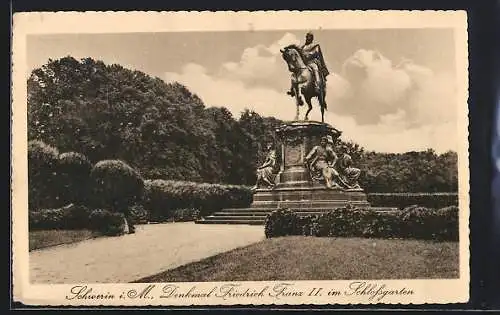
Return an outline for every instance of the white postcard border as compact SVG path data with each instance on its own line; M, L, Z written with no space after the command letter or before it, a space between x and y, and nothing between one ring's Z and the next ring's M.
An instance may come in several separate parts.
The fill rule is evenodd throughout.
M15 13L13 31L12 180L12 212L13 286L15 300L31 305L235 305L253 305L344 304L368 304L375 303L398 304L447 303L468 302L469 296L469 180L468 155L468 75L467 16L463 11L283 11L231 12L67 12ZM296 29L313 30L318 28L329 29L395 28L454 28L456 48L458 132L460 141L458 153L460 218L459 223L460 279L442 280L361 280L391 290L400 291L405 288L414 292L408 295L386 295L381 301L358 295L308 296L312 288L322 287L325 291L334 290L345 293L356 280L342 281L290 281L175 283L181 291L187 291L193 286L205 292L234 282L255 291L267 287L270 292L278 285L291 283L294 291L306 292L304 296L298 296L234 298L225 299L214 295L206 298L158 298L166 284L155 284L147 295L154 298L119 298L135 291L137 296L152 284L100 284L34 285L29 283L29 272L27 190L27 135L26 36L38 34L87 33L168 32L180 32L230 30L291 30ZM70 299L74 286L90 286L97 293L114 295L118 298L94 300Z

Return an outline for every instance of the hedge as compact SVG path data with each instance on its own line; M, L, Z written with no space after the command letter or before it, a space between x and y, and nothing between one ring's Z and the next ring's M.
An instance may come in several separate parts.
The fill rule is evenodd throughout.
M120 235L124 233L125 222L123 214L102 209L91 210L84 206L72 204L61 208L53 209L45 209L37 211L33 211L29 213L29 231L40 230L71 230L88 229L96 231L108 236Z
M199 210L195 209L176 209L178 210L173 210L171 213L171 218L170 216L169 221L174 222L188 222L197 220L200 216L200 214Z
M128 211L126 213L127 220L129 220L131 224L135 225L138 224L145 224L149 222L150 220L150 215L148 211L140 204L136 204L129 207Z
M403 209L410 206L416 205L429 208L441 208L449 206L458 206L458 193L369 193L367 196L369 203L374 207L396 207L400 209Z
M85 155L75 152L67 152L60 155L58 161L58 166L57 168L59 172L58 178L61 201L66 204L69 203L86 203L88 198L88 193L90 173L92 168L92 164Z
M152 221L167 221L173 216L173 210L182 209L198 209L202 217L225 208L238 207L246 207L251 204L253 197L251 189L243 186L213 184L189 182L184 181L162 180L146 180L143 202L144 207L150 212Z
M93 168L90 174L91 196L89 203L92 207L97 208L109 209L116 212L126 212L128 208L137 203L141 200L143 192L144 184L143 180L138 172L126 163L120 160L104 160L97 163Z
M348 206L331 210L319 215L304 217L300 217L294 212L287 209L276 210L267 216L265 223L265 233L267 238L290 235L299 235L325 237L361 237L421 239L441 241L458 241L458 206L447 207L437 210L414 206L395 212L380 212L370 209L360 209Z
M46 209L35 211L29 211L29 230L39 230L62 229L86 229L90 227L89 219L90 211L86 206L70 204L70 205L60 208L50 209Z
M28 189L29 209L32 211L44 208L57 208L63 204L59 199L58 195L59 191L57 181L57 170L59 153L57 149L39 140L28 141Z

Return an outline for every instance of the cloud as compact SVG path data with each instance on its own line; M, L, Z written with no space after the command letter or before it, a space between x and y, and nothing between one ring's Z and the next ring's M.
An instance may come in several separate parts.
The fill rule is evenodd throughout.
M453 78L449 75L443 74L435 74L431 69L418 65L407 59L403 60L396 65L377 51L361 49L357 51L343 63L342 75L349 83L349 92L344 94L333 109L338 114L353 116L359 124L374 124L379 122L388 115L393 115L404 110L406 115L399 114L408 126L420 126L447 121L455 121L455 106L456 102Z
M287 33L278 40L268 46L260 45L244 49L238 61L223 63L220 68L217 75L224 78L232 80L239 80L250 86L255 86L270 87L278 90L285 90L288 84L281 80L275 80L278 78L289 78L290 75L284 62L281 56L280 49L292 43L299 44L300 40L294 35L290 33Z
M344 62L342 74L333 73L328 77L327 98L329 111L325 114L325 121L343 132L342 139L355 141L369 150L384 152L402 152L432 148L439 152L456 149L456 103L452 77L445 74L436 74L431 70L406 59L395 65L388 59L376 51L359 50ZM166 82L177 81L186 86L200 97L207 106L223 106L228 108L237 119L245 108L253 110L264 116L272 116L285 120L294 120L296 108L294 100L284 93L289 83L289 74L279 54L279 48L299 40L292 34L286 34L270 46L258 45L244 50L239 61L221 64L219 70L211 74L202 65L188 64L178 73L165 73ZM322 120L317 102L313 100L313 110L310 115L310 120ZM305 114L305 106L300 108L300 118Z

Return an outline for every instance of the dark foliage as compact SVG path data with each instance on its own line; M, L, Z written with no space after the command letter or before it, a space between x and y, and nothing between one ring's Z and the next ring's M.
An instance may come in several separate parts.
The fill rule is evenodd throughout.
M124 233L125 222L123 213L113 212L108 210L100 209L96 209L91 212L89 216L89 227L93 230L101 233L108 236L114 236L123 235Z
M136 204L129 207L128 210L126 217L130 224L134 225L139 224L145 224L149 222L150 220L150 215L148 211L146 210L142 204Z
M59 170L58 179L58 185L61 201L66 204L73 203L85 204L87 202L89 185L89 179L92 165L88 159L82 154L74 152L68 152L60 155L58 161L58 165L57 169Z
M373 207L396 207L400 209L414 205L430 208L442 208L442 207L458 205L458 193L369 193L367 196L368 200Z
M123 161L117 160L105 160L97 163L93 168L90 175L91 195L91 199L90 204L95 208L109 209L116 212L126 212L129 207L139 202L142 197L144 187L144 183L139 173Z
M350 206L331 210L320 215L299 218L293 211L286 209L275 210L266 218L265 233L267 238L290 235L303 235L323 237L361 237L394 238L425 239L439 241L458 241L458 207L454 206L443 208L438 210L421 207L410 207L397 212L377 212L371 209L358 209Z
M182 209L195 209L199 210L202 217L225 208L250 206L252 199L252 192L248 187L240 186L213 184L203 184L191 182L164 180L147 180L145 183L145 190L143 202L144 207L150 212L152 221L167 221L173 216L173 210Z
M195 209L179 209L175 210L172 210L170 220L173 222L187 222L194 221L200 218L200 214L199 210Z
M28 197L29 201L29 209L33 211L38 209L59 207L63 204L60 200L57 181L58 175L58 161L59 153L57 149L39 140L35 140L28 143L28 181L29 193Z
M279 209L274 211L266 217L265 224L265 232L266 238L277 237L291 235L301 235L303 232L303 226L306 222L300 220L297 214L293 211L289 209Z
M85 229L89 227L89 218L90 210L84 206L72 204L61 208L53 209L45 209L37 211L29 211L29 230L40 230L61 229L66 230L81 229Z
M360 182L367 192L456 192L458 189L458 179L457 156L455 152L447 152L440 155L436 154L433 150L421 151L423 152L391 153L381 153L369 152L361 154L359 161L356 165L363 170L360 178Z

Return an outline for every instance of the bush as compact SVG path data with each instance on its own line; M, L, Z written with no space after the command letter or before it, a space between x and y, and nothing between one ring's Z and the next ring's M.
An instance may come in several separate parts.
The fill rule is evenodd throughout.
M301 235L304 229L303 227L305 224L304 220L300 220L297 214L293 211L289 209L279 209L275 210L266 217L265 224L265 232L266 238L277 237L291 235Z
M76 229L86 229L89 225L89 217L90 211L86 206L70 204L70 205L61 208L53 209L45 209L37 211L31 211L29 214L29 230L38 230L61 229L69 230Z
M92 194L91 204L96 208L108 209L115 212L127 212L128 208L139 201L143 195L144 183L139 173L123 161L117 160L105 160L97 163L93 168L90 174L90 182Z
M29 192L28 196L29 202L29 209L33 211L46 208L54 208L59 207L63 204L59 199L57 181L58 149L48 145L41 141L34 140L28 142L28 188Z
M199 210L195 209L178 209L172 211L170 220L173 222L188 222L197 220L200 216L200 214Z
M68 152L60 155L58 160L59 180L59 186L61 198L64 203L81 203L85 204L87 202L89 194L87 190L89 185L89 178L92 167L92 165L85 155L74 152Z
M449 206L458 205L458 193L369 193L367 196L368 200L373 207L396 207L400 209L415 205L430 208L436 208L436 209Z
M103 235L112 236L116 236L124 234L125 228L125 216L121 213L117 212L113 212L106 210L102 209L98 209L91 212L89 218L90 228L95 231L102 233Z
M401 221L401 228L400 233L403 237L421 239L430 239L434 237L435 230L433 226L436 220L436 212L435 210L417 206L412 206L407 208L406 208L400 213L399 217Z
M459 239L459 208L456 206L449 206L451 207L446 207L438 210L436 214L438 218L437 231L436 236L438 239L458 241Z
M149 222L150 220L150 215L148 211L140 204L137 204L130 207L129 207L127 215L127 219L132 225L139 224L145 224Z
M150 211L152 221L168 221L173 215L173 211L179 209L195 209L199 210L201 216L206 216L211 214L224 208L250 206L253 196L252 192L249 188L241 186L200 183L168 180L157 180L146 180L143 202L144 207Z
M378 212L372 209L359 209L347 206L342 208L333 209L327 212L314 216L298 217L294 212L287 209L275 210L266 217L265 226L266 237L273 237L299 234L322 237L363 237L396 238L426 239L440 241L458 241L458 207L454 206L444 208L437 210L421 207L413 206L397 212Z

